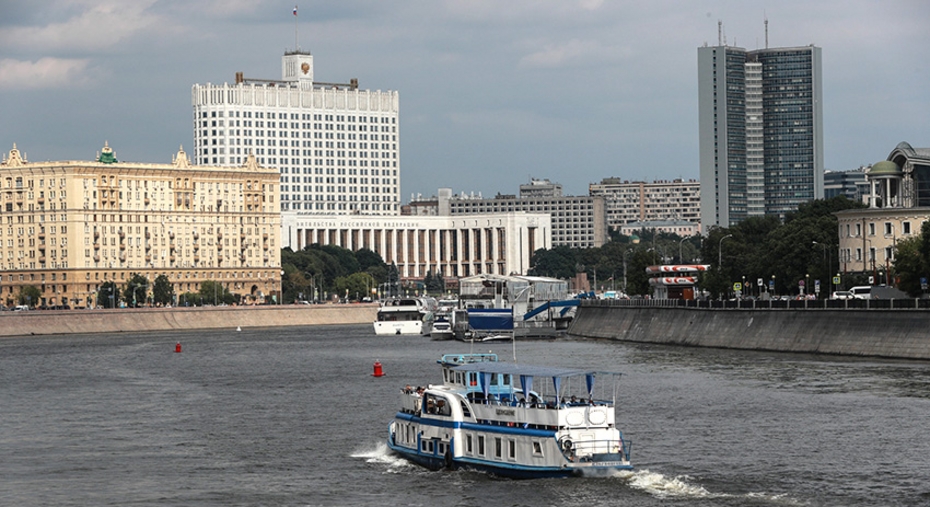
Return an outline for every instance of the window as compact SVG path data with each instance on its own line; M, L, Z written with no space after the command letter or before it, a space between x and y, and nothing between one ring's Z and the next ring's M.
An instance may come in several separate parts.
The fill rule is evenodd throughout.
M888 236L892 235L893 231L893 227L891 222L885 222L884 225L884 236Z
M533 454L536 456L541 456L543 455L541 443L538 441L534 441L532 442L533 450Z
M485 454L485 438L483 435L479 435L478 438L478 455L480 456L484 456Z
M468 434L466 437L465 447L465 451L468 455L473 453L473 440L472 435Z
M511 460L512 460L516 459L515 442L514 440L508 440L508 455Z
M502 458L503 452L502 439L500 438L495 438L495 457L499 459Z
M911 226L910 222L903 222L902 224L903 234L911 234Z
M868 226L868 232L869 236L874 236L875 234L875 224L873 223L869 223Z

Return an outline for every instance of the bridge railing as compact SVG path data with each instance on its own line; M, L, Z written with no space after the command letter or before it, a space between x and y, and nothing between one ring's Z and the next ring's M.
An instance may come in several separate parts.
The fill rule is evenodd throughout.
M619 299L581 300L581 307L614 307L647 308L663 307L672 308L751 310L891 310L930 310L930 299L881 299L821 300L786 300L782 299L760 300L688 300L666 299Z

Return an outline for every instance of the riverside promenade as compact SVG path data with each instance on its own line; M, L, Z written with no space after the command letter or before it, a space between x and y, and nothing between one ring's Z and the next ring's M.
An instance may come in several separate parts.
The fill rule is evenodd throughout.
M930 300L902 300L697 302L673 300L584 300L567 332L574 336L660 344L803 353L816 353L928 360L930 356Z
M288 326L306 326L372 323L377 317L378 303L362 304L285 305L159 308L77 310L7 311L0 312L0 337L127 332L144 332L186 329L237 329Z

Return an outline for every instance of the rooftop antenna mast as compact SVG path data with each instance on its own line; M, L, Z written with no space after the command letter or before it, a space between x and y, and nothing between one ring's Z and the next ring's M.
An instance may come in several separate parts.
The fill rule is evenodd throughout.
M295 3L295 6L293 10L293 14L295 23L295 52L299 52L298 29L298 7Z
M764 18L765 36L765 49L768 49L769 45L768 38L768 24L767 15L764 14Z
M722 20L718 20L718 46L723 46L722 25Z

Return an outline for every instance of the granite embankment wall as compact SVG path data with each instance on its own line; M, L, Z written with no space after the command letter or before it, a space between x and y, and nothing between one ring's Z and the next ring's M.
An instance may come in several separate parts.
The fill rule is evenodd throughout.
M790 352L835 354L930 360L930 312L923 310L844 309L735 309L581 306L568 332L576 336L662 344Z
M150 331L161 331L191 329L249 328L287 326L305 326L335 324L359 324L372 322L376 319L378 304L328 305L296 305L236 307L175 308L167 309L156 308L101 310L72 310L56 311L0 312L0 336L8 337L15 336Z

